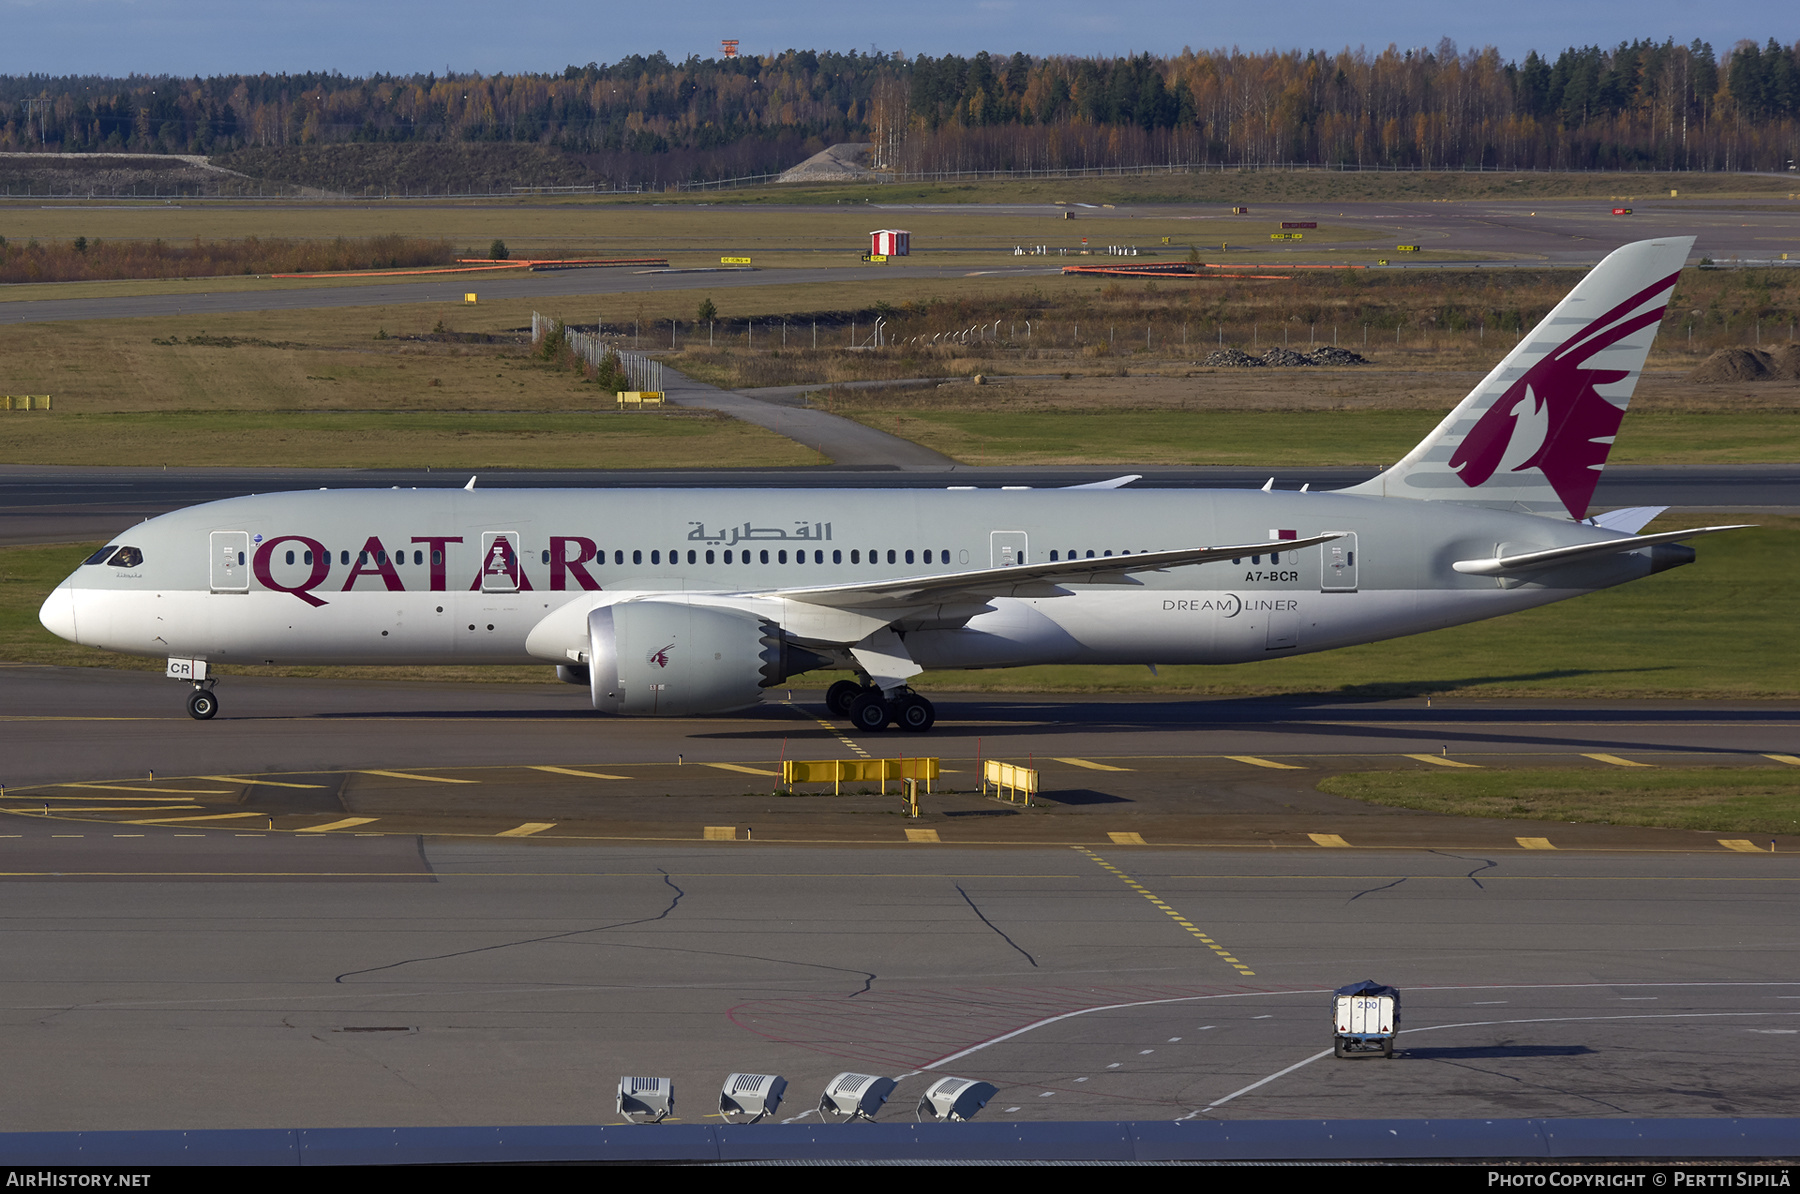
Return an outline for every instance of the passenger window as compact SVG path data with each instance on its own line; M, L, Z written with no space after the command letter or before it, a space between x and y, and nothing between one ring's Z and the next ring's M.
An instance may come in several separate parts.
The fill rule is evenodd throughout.
M112 566L123 568L135 568L143 561L143 553L135 547L123 546L118 548L116 552L109 561ZM239 565L243 563L243 553L239 552L238 557Z
M860 550L854 548L851 553L851 564L860 564Z
M544 549L541 553L541 563L547 566L550 562L550 553L548 549Z
M422 550L415 550L413 554L413 561L415 565L421 565L423 562L423 555Z
M904 559L905 563L910 565L914 563L915 554L913 549L907 549L904 554Z
M785 565L788 561L788 552L784 549L779 551L778 552L778 562Z
M614 561L616 565L622 565L624 561L623 550L615 550L614 555Z
M660 563L660 550L652 550L650 561L652 565L656 565Z
M923 555L923 562L929 564L933 562L933 553L932 549L925 549Z
M1271 554L1271 564L1278 565L1280 562L1280 552L1276 552Z
M767 549L762 549L760 552L760 563L767 565L770 561L770 556Z
M442 553L441 549L434 549L431 554L431 561L434 566L438 566L442 564Z
M842 564L842 550L834 550L832 554L833 556L832 562L835 564Z
M715 554L713 550L710 549L705 552L705 562L709 565L714 564L715 560Z
M285 560L286 564L291 565L295 564L296 557L293 551L290 550L285 553Z
M1058 550L1052 549L1049 556L1050 561L1054 562L1058 560Z
M690 548L687 552L687 562L694 565L697 561L696 551Z
M108 545L98 550L83 562L83 566L103 563L115 550L117 545Z
M121 556L127 551L131 553L134 558L132 563L123 565L129 567L136 566L137 562L141 561L142 557L141 553L134 548L128 548L121 552ZM237 553L237 562L239 566L245 565L245 553L241 551Z
M306 550L303 554L303 562L307 565L311 566L314 562L313 552L310 550Z
M642 563L642 553L641 549L635 549L632 554L632 562L634 565Z
M895 549L888 549L886 554L888 563L893 564L897 562L896 553Z

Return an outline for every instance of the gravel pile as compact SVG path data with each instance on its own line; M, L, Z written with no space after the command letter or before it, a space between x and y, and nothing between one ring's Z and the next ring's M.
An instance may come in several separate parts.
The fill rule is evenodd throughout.
M1265 351L1261 357L1255 357L1239 349L1221 349L1210 352L1201 364L1211 367L1289 367L1358 365L1368 363L1360 354L1336 347L1325 346L1302 353L1288 348L1273 347Z

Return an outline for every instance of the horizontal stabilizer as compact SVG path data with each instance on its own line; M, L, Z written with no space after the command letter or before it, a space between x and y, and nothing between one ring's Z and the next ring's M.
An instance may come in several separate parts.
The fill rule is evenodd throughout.
M1589 519L1591 525L1628 534L1635 534L1670 507L1664 506L1641 506L1618 509Z
M1630 536L1618 539L1494 558L1456 561L1452 566L1459 573L1475 575L1509 575L1537 570L1609 555L1626 553L1661 543L1669 543L1700 535L1745 528L1751 524L1705 527L1644 536Z
M1129 574L1266 554L1292 552L1342 537L1340 533L1328 533L1307 538L1274 540L1256 543L1150 552L1108 557L1050 561L937 575L927 575L851 584L772 590L762 595L839 608L887 609L1019 595L1055 595L1051 588L1062 583L1091 584L1130 583Z

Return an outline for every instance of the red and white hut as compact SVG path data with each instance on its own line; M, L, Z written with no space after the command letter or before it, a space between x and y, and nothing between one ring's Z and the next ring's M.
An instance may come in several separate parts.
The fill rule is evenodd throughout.
M870 251L872 255L893 257L910 255L910 231L893 229L876 230L871 233L871 247Z

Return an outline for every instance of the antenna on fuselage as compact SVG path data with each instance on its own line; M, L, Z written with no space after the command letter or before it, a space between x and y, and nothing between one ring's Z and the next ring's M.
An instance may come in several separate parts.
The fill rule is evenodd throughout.
M477 477L476 475L472 475L468 483L463 487L467 491L472 491L475 489Z
M1261 489L1264 492L1271 492L1272 490L1275 478L1272 475Z

